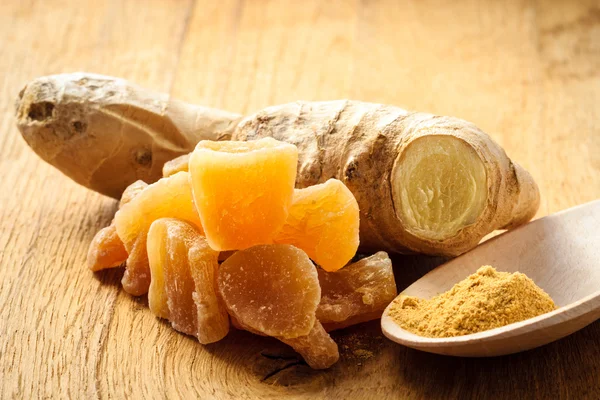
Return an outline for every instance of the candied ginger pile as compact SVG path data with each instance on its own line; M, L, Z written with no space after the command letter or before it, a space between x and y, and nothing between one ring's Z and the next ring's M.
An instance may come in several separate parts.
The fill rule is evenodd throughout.
M339 359L338 346L327 332L381 317L384 309L397 295L391 262L386 253L380 252L351 264L359 245L359 209L354 196L340 180L331 179L321 184L301 189L294 189L299 151L295 146L269 138L254 141L201 142L189 156L188 169L165 168L165 177L152 185L137 181L125 191L114 220L94 237L88 253L88 267L95 271L127 264L122 284L125 291L135 296L147 294L150 310L158 317L168 320L174 329L197 338L203 344L217 342L228 334L230 325L260 335L274 337L295 349L313 369L328 368Z

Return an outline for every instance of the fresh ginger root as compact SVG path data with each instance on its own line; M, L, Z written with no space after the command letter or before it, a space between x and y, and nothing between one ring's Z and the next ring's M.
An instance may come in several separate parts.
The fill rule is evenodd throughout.
M17 124L27 143L45 160L79 183L101 193L118 198L127 185L139 178L151 183L160 178L165 162L190 152L199 140L248 140L270 137L296 145L299 151L296 188L304 188L335 178L343 182L355 196L360 209L360 251L412 252L456 256L476 246L485 235L496 229L509 229L524 223L534 217L539 205L539 191L530 174L509 159L501 147L474 125L460 119L406 111L397 107L353 101L299 102L270 107L244 119L239 115L192 105L170 99L167 95L146 90L121 79L91 74L78 73L42 77L31 82L20 92L17 104ZM165 165L165 174L187 170L185 157Z
M87 73L75 73L41 77L29 83L19 94L17 102L17 123L25 140L40 157L80 184L108 196L119 198L126 187L138 179L151 184L161 178L164 163L176 157L190 152L201 139L216 140L229 137L231 130L242 116L218 110L194 106L170 99L169 95L140 88L122 79Z

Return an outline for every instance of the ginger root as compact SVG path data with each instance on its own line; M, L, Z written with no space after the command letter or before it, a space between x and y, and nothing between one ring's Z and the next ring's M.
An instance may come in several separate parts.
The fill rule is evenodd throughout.
M111 197L119 198L126 187L139 179L151 184L162 177L162 168L167 161L193 150L194 146L202 139L226 139L241 116L219 110L196 106L170 99L169 95L140 88L122 79L87 73L73 73L42 77L29 82L20 92L17 101L17 124L25 140L40 157L60 170L79 184Z
M45 160L79 183L101 193L118 198L127 185L139 179L150 183L159 179L165 162L192 151L199 140L248 140L270 137L296 145L299 151L296 188L303 188L335 178L343 182L355 196L360 208L360 235L361 251L415 252L452 256L456 256L476 246L485 235L496 229L509 229L524 223L534 217L539 205L539 191L530 174L509 159L502 148L476 126L460 119L406 111L397 107L353 101L297 102L267 108L242 120L240 115L188 104L170 99L167 95L146 90L121 79L91 74L79 73L43 77L30 82L21 92L17 101L17 124L27 143ZM185 156L165 166L165 174L187 170Z

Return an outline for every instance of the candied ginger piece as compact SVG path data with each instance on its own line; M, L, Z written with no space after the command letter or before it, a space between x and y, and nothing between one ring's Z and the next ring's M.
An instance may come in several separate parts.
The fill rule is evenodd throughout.
M118 235L113 218L110 225L100 230L94 237L90 245L87 256L87 265L93 271L97 271L120 266L127 260L128 254L124 245ZM148 186L145 182L139 180L126 187L119 204L119 208L125 205L141 192L144 188Z
M274 245L260 245L236 252L224 261L219 268L218 281L219 290L236 327L255 333L274 337L293 347L306 361L312 368L327 368L337 361L339 354L337 346L314 316L320 297L320 290L316 269L305 253L291 245L277 244Z
M196 289L193 296L197 309L198 321L198 331L197 338L203 344L217 341L226 336L229 330L229 316L225 305L218 291L217 285L218 263L218 253L211 249L203 236L201 244L191 247L188 253L190 265L191 274L194 280Z
M149 230L147 239L148 255L151 273L151 280L148 296L150 309L157 316L169 320L174 329L198 338L199 342L205 344L215 342L226 336L229 330L229 318L225 306L216 291L216 277L218 265L218 253L210 248L198 230L192 225L184 221L170 218L162 218L153 222Z
M286 220L292 199L297 166L298 152L295 146L268 137L254 141L200 141L190 157L189 167L195 203L209 244L214 249L220 251L245 249L255 245L272 243L274 236L281 228Z
M339 360L339 350L337 345L330 336L319 321L317 319L308 335L293 338L275 337L279 340L288 345L301 355L310 367L314 369L323 369L328 368ZM238 321L235 317L231 316L231 323L236 329L243 330L262 336L266 335L249 327Z
M169 161L164 164L162 169L163 177L167 177L179 172L188 172L188 168L189 160L191 153L190 153L177 157Z
M340 269L349 262L356 253L359 243L359 210L357 201L351 191L340 181L336 179L329 179L325 183L295 190L291 207L285 224L275 239L275 243L284 243L291 244L305 251L313 261L327 271L334 271Z
M317 320L308 335L290 339L282 338L277 338L292 347L297 352L301 355L310 367L314 369L324 369L328 368L334 364L339 360L339 350L337 345L325 330L321 323Z
M219 269L218 282L219 290L231 314L244 325L270 336L280 336L291 338L307 335L314 325L316 309L320 300L320 290L316 268L304 252L290 245L259 245L235 253L222 263Z
M269 336L265 334L253 329L237 320L233 315L230 315L230 319L231 325L235 328L239 330L245 330L251 333L261 336Z
M153 222L148 232L147 239L147 250L151 276L151 281L148 293L148 300L151 311L158 316L169 320L174 329L190 335L196 335L198 326L194 300L192 294L196 288L190 270L190 261L188 257L188 247L196 238L202 239L193 227L183 221L167 218L162 218Z
M155 183L150 185L117 212L115 216L115 224L117 232L129 254L127 259L125 275L122 280L122 284L125 291L136 296L147 293L150 283L150 272L146 247L147 233L152 222L160 218L177 218L190 222L200 230L202 229L199 217L194 206L189 179L189 174L185 172L180 172L167 178L161 179Z
M171 263L171 250L168 240L168 226L164 222L170 219L158 219L152 223L148 232L147 239L147 253L151 279L148 292L148 304L151 311L155 316L169 320L170 314L165 283L165 276L166 264ZM188 254L184 254L186 262ZM179 258L174 257L177 261Z
M387 306L397 295L391 260L385 252L378 252L372 256L362 259L335 272L318 271L319 280L321 288L321 300L316 313L318 319L328 331L379 318Z
M339 350L337 345L330 336L319 321L317 319L308 335L293 338L275 337L279 340L293 348L296 352L300 354L311 368L316 369L323 369L328 368L339 360ZM237 321L232 315L231 322L236 329L243 330L262 336L267 336Z
M128 203L132 200L139 194L148 187L147 183L141 180L138 180L129 185L124 191L121 197L119 204L119 209Z
M117 267L121 265L126 261L128 254L122 242L117 234L114 224L112 224L107 227L101 229L93 238L88 251L87 258L87 266L93 271L99 271L104 269Z

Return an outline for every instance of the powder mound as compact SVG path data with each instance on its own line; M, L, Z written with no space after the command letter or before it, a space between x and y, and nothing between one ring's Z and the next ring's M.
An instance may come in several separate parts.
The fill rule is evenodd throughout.
M433 337L449 337L466 335L492 329L538 316L556 309L553 300L527 276L518 272L513 273L499 272L490 266L482 266L477 272L454 286L451 290L427 300L408 296L401 296L395 300L390 310L390 316L403 328L420 336Z

